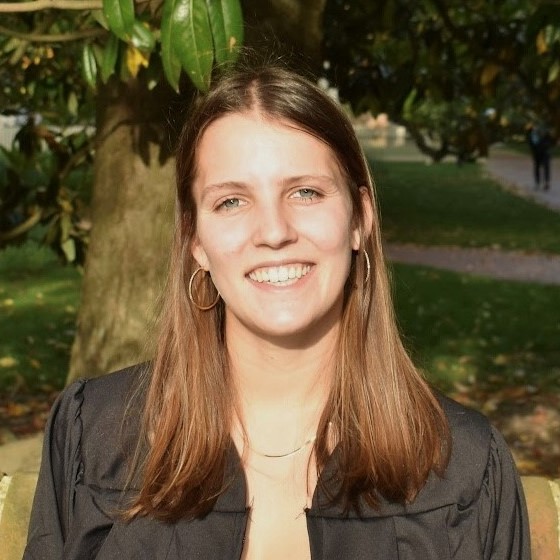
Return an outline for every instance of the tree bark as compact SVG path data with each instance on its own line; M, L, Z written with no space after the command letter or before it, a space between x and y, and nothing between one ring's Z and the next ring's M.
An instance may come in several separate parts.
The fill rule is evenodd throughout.
M150 92L144 83L134 81L124 84L114 81L102 87L98 97L97 139L92 207L93 225L85 268L76 337L73 345L68 382L82 376L97 376L149 358L152 350L149 341L154 339L150 330L156 310L156 303L164 282L174 207L174 159L168 156L166 139L170 134L167 124L171 107L178 102L169 89L163 86ZM311 67L320 67L321 23L325 0L277 0L269 2L249 0L243 3L248 22L246 44L256 46L267 44L273 33L276 40L301 52Z
M166 87L151 91L137 80L125 84L115 81L99 89L97 112L97 138L92 209L93 224L85 267L76 335L72 350L69 381L82 376L96 376L145 359L150 353L148 331L154 312L154 305L164 278L167 252L173 220L173 173L174 159L170 157L165 138L167 113L172 103L173 95Z

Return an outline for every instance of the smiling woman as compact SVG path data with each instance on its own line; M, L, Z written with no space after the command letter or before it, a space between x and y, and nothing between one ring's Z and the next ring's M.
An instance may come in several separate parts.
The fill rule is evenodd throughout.
M522 490L506 445L483 417L435 393L416 370L403 347L394 321L372 181L353 128L339 106L311 82L278 66L229 69L195 105L177 149L177 219L157 352L151 363L68 387L54 407L48 430L25 558L105 559L113 558L372 559L529 559L528 527Z
M193 194L197 210L196 234L193 243L193 254L199 266L211 273L212 281L225 302L226 346L237 349L242 339L244 345L258 346L262 339L273 338L283 346L295 344L294 337L313 340L320 331L332 333L329 343L324 336L321 344L334 348L342 306L344 286L349 274L352 252L360 249L360 233L357 220L353 220L352 203L343 174L330 147L307 132L294 126L264 118L257 108L248 112L225 115L209 125L198 147L197 174L193 184ZM364 186L364 204L371 229L371 206ZM223 154L216 160L215 153Z

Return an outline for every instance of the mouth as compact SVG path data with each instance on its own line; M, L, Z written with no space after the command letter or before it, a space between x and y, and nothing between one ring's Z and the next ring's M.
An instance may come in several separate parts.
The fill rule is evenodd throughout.
M252 270L248 275L251 280L260 283L272 284L279 286L292 284L304 277L310 272L312 266L308 264L298 263L291 263L293 264L277 266L263 267Z

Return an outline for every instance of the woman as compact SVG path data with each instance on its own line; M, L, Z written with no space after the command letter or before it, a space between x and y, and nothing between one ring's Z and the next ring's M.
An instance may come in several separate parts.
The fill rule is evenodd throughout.
M104 559L114 558L287 559L528 559L527 519L521 488L508 448L483 417L433 393L411 363L398 336L391 305L372 182L352 126L337 105L309 81L278 67L230 71L200 100L183 131L177 154L177 220L159 342L154 362L69 387L55 405L48 428L43 461L25 558Z

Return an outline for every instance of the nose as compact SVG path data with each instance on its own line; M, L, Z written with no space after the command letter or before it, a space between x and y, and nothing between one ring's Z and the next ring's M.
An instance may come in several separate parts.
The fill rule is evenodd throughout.
M272 202L260 206L257 210L255 220L254 234L253 238L256 246L264 245L274 248L278 248L294 242L297 238L297 230L291 215L290 209L278 202Z

